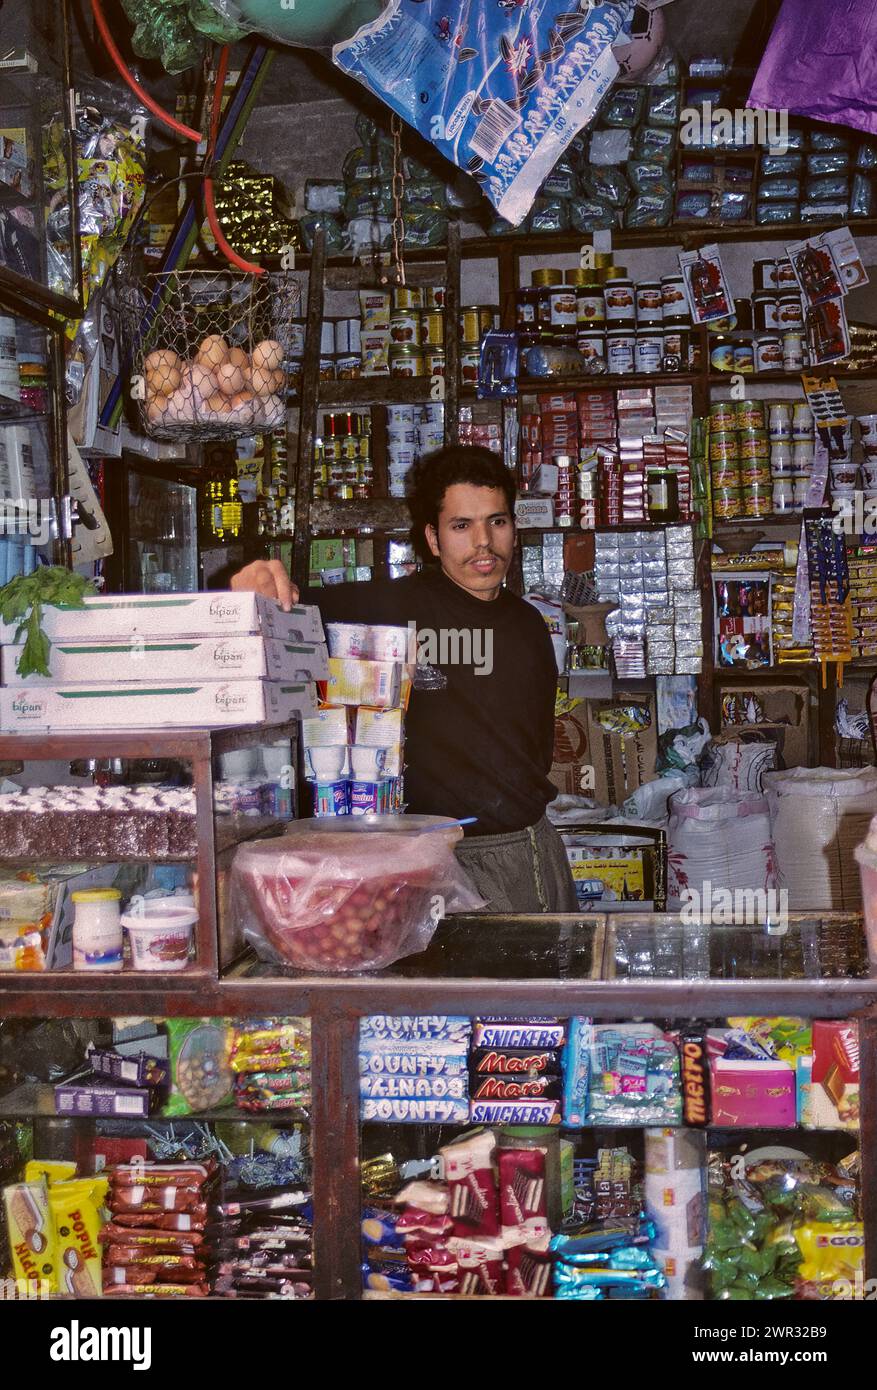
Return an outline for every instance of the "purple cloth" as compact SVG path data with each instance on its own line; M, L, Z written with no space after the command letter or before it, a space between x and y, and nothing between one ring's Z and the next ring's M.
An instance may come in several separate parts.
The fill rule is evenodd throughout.
M750 93L749 106L778 110L782 109L825 122L850 126L877 135L877 5L874 0L785 0Z

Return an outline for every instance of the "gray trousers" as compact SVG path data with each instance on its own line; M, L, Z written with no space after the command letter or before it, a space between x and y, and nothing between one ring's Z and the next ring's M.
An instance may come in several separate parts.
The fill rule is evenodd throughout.
M574 884L561 837L544 815L537 824L519 832L499 835L469 837L456 845L456 856L468 873L478 891L487 901L484 912L507 913L577 912L578 908Z

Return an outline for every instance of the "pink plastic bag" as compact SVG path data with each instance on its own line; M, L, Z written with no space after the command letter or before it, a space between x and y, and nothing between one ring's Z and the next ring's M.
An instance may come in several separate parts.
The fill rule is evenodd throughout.
M440 816L375 816L293 821L282 837L243 844L237 849L232 867L231 900L232 916L261 957L286 962L304 970L338 973L379 969L425 948L445 913L475 911L486 906L454 855L454 846L462 837L460 826Z
M785 0L762 59L749 99L749 105L774 110L786 110L808 117L877 134L877 53L874 0Z

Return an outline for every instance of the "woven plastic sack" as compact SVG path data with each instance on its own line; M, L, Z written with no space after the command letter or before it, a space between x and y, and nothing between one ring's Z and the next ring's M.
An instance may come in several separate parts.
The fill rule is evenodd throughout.
M743 891L767 892L777 887L777 875L767 799L762 795L717 788L688 788L675 794L669 801L668 846L668 905L674 909L687 902L700 901L705 912L709 911L713 893Z
M855 848L865 840L871 818L877 811L877 768L860 769L802 768L766 774L765 783L771 810L773 836L781 880L789 895L789 908L794 911L859 911L862 905L860 874L855 858Z
M291 822L282 837L238 846L232 866L231 905L233 918L262 958L279 960L309 971L340 973L378 969L425 949L444 913L476 911L486 906L453 853L463 831L455 822L436 816L374 815Z
M701 760L701 780L704 787L727 787L740 792L764 792L764 774L777 768L777 746L775 741L740 737L730 735L712 740L704 750Z

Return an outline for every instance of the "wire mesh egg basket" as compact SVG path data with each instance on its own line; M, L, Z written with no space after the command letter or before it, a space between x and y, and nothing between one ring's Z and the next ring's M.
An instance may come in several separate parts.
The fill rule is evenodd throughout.
M300 283L286 274L254 275L243 272L159 271L120 286L123 328L130 357L130 394L139 411L145 434L156 439L180 442L235 438L282 427L285 423L291 323L300 314Z

